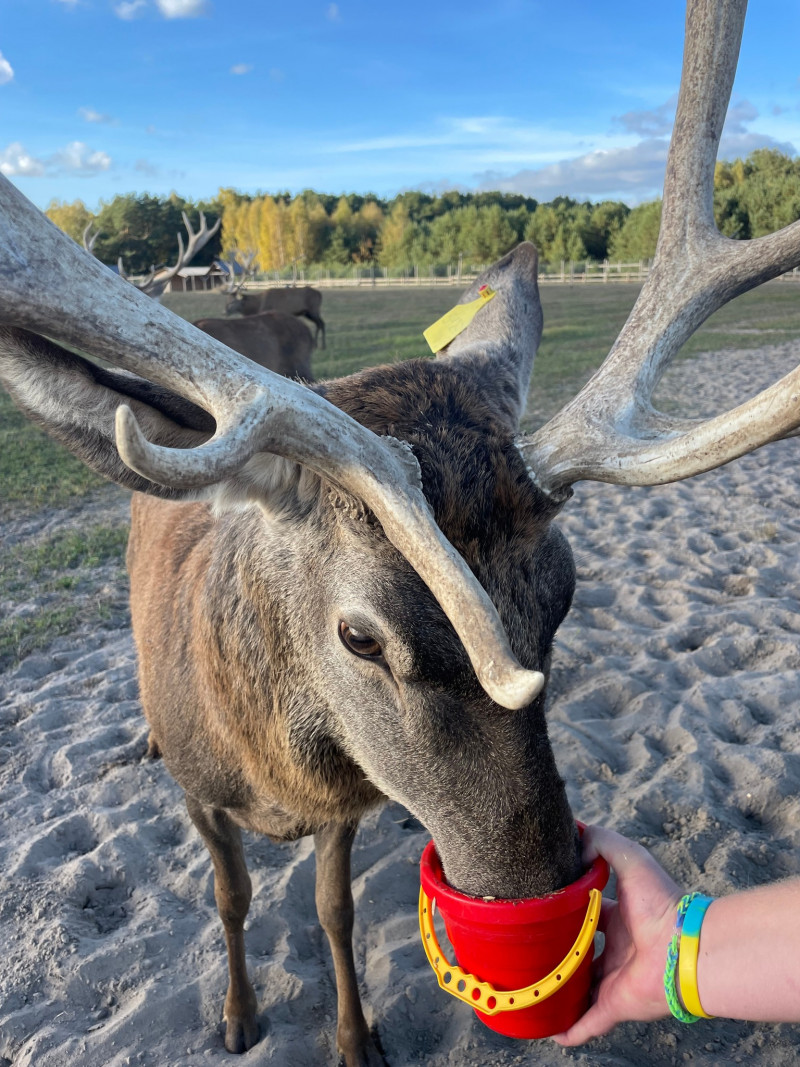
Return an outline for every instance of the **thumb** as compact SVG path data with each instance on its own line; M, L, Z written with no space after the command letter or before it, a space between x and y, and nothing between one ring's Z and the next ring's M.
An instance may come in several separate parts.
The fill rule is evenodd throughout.
M628 871L642 863L650 861L649 854L641 845L613 831L597 826L587 826L583 836L583 862L591 863L598 855L603 857L618 874L624 876Z

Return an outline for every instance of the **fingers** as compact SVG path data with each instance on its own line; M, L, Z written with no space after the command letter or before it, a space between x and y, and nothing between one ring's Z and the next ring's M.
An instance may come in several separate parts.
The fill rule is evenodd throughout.
M611 1030L618 1020L610 1018L599 1004L595 1004L567 1031L557 1035L553 1035L552 1040L562 1047L570 1047L582 1044Z
M619 876L623 876L632 869L643 864L655 866L655 862L641 845L613 831L597 826L587 826L582 838L584 862L590 863L600 855L606 860Z

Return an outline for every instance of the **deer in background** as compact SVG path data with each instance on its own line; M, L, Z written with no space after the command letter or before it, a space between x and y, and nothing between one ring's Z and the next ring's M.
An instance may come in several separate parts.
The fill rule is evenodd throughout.
M240 835L241 826L283 840L313 833L317 852L317 909L331 946L338 988L338 1045L348 1067L380 1067L384 1062L363 1017L353 959L349 853L360 815L387 796L405 805L431 831L449 883L466 894L512 898L545 894L571 882L581 868L574 822L548 739L544 703L553 637L570 604L575 578L570 550L553 520L581 478L633 485L673 482L713 468L800 428L800 369L726 415L696 422L660 414L652 405L652 392L683 341L723 303L800 263L800 222L770 236L738 243L717 233L712 212L714 162L734 76L744 17L745 0L689 0L681 92L665 182L662 227L654 267L609 357L580 394L544 428L525 438L516 435L542 325L535 248L524 243L484 273L461 298L469 302L487 284L496 294L437 358L380 367L310 388L279 378L230 351L116 280L57 231L4 179L0 179L0 248L7 270L0 294L0 376L21 409L95 469L134 491L129 564L143 706L156 747L186 794L187 806L215 864L215 893L227 940L230 983L224 1005L227 1049L241 1053L259 1039L255 994L246 970L243 928L251 892ZM57 340L103 358L123 371L109 371L60 347ZM71 286L60 285L52 264L60 264Z
M178 233L178 257L174 266L157 269L152 265L150 273L143 281L134 282L132 276L127 274L124 268L122 257L119 257L117 265L119 276L147 295L159 300L163 295L169 282L194 259L197 254L219 230L222 221L221 216L209 230L204 213L200 212L200 228L196 233L187 214L184 210L182 217L189 237L185 248L182 235ZM91 222L84 230L83 245L86 251L94 255L94 248L99 232L91 233L92 226Z
M320 348L325 349L325 323L320 314L321 310L322 294L317 290L309 286L266 289L257 293L241 294L242 283L232 289L231 298L227 301L225 311L226 315L238 313L244 316L259 314L270 311L306 317L315 325L315 343L321 338Z
M308 382L313 382L312 355L315 346L310 331L295 316L271 312L234 319L218 318L205 318L193 321L196 327L229 347L270 370L289 378L298 378Z

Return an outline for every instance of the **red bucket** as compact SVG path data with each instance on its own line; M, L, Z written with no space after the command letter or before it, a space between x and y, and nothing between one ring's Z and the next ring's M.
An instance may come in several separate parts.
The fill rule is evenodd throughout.
M420 923L426 952L443 988L473 1006L480 1020L496 1032L515 1038L544 1038L567 1030L588 1009L593 940L599 914L600 894L609 877L608 863L600 856L576 882L543 898L486 901L457 892L444 881L441 863L431 840L421 857ZM433 901L441 914L460 967L447 964L433 930Z

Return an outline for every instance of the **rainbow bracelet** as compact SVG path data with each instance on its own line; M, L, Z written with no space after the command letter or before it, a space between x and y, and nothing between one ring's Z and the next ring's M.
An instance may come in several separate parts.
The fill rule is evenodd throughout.
M675 931L668 948L664 979L664 988L667 1004L673 1016L680 1021L688 1024L697 1022L702 1018L712 1018L703 1011L697 994L696 969L700 928L704 914L713 899L698 893L683 896L678 905ZM683 940L686 936L689 951L685 957L689 997L688 1002L683 981L683 965L678 971L681 981L681 990L687 1008L699 1009L699 1013L684 1008L678 996L676 984L676 970L679 966L679 944L683 949ZM689 930L686 925L686 916L696 901L696 907L691 920L692 924Z
M701 927L705 914L713 898L694 893L684 916L679 949L678 972L682 1000L688 1011L696 1017L709 1019L713 1018L703 1010L700 1000L697 982L697 968Z

